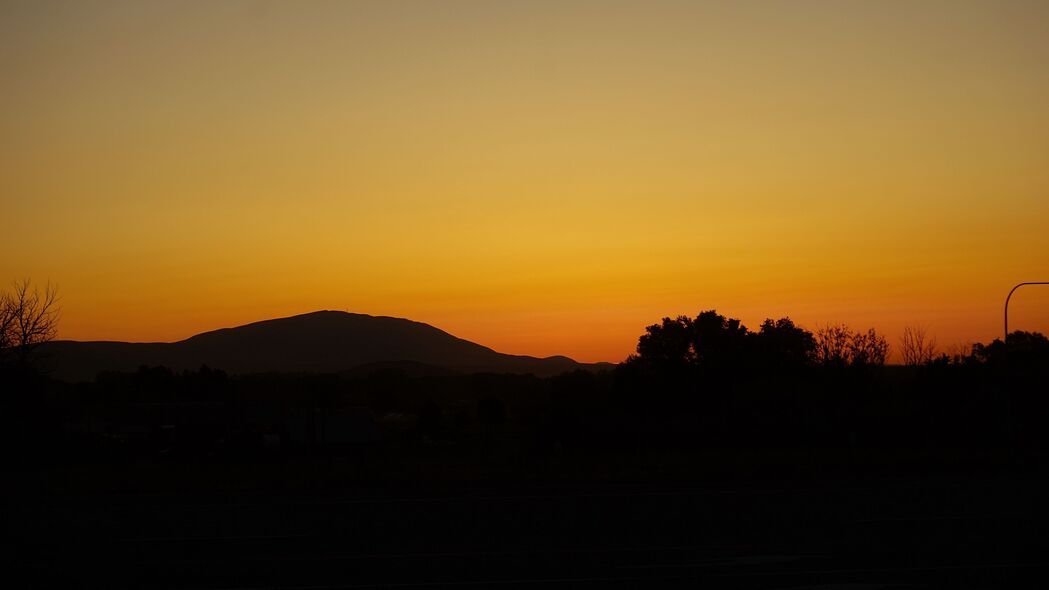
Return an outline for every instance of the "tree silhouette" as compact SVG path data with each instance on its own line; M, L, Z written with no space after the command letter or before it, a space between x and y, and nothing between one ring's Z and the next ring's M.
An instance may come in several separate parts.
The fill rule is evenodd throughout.
M946 347L946 351L940 357L945 358L947 362L955 364L961 364L969 362L973 359L972 355L974 346L973 342L957 342Z
M38 346L55 338L60 311L57 305L58 298L56 286L48 283L43 292L33 287L30 280L26 279L14 283L12 291L8 293L0 293L0 361L16 363L23 366L29 363L32 353Z
M825 366L878 366L884 364L889 352L889 342L872 328L865 332L854 332L844 324L823 326L815 333L815 356L818 363Z
M660 324L649 325L646 329L646 333L640 337L637 347L637 356L633 358L651 366L664 368L677 367L683 367L694 363L696 358L693 348L693 328L691 319L686 316L680 316L675 319L665 317Z
M853 337L852 331L843 324L825 325L818 329L814 336L815 342L815 354L817 362L824 366L847 366L850 362L850 343Z
M639 339L636 355L627 360L654 368L669 369L679 369L687 367L720 368L738 365L747 355L749 330L737 319L729 319L713 310L701 312L695 319L679 315L675 320L665 316L660 324L648 326L645 333Z
M628 363L656 369L669 369L678 370L689 367L709 372L741 370L746 368L771 369L806 366L816 359L816 341L812 333L798 326L790 318L766 319L758 332L752 332L738 319L725 317L714 310L701 312L694 320L683 315L673 319L665 317L661 323L649 326L639 340L636 354L628 359Z
M851 364L855 366L877 366L884 365L887 358L890 346L886 339L871 328L865 333L858 333L854 335L850 346Z
M996 339L986 345L979 343L973 345L972 357L976 362L993 365L1001 365L1008 361L1009 365L1014 367L1023 366L1049 366L1049 338L1038 332L1015 331L1009 333L1007 343L1003 343L1001 339Z
M812 333L796 325L788 318L782 318L777 320L765 319L755 337L758 360L763 367L776 369L797 368L812 364L815 359L816 342Z
M719 369L738 367L746 362L749 356L750 333L740 320L727 318L713 310L701 312L692 323L691 343L696 362L700 367Z
M900 353L904 364L914 366L928 364L936 357L936 343L935 339L927 335L926 330L919 326L906 326L900 338Z

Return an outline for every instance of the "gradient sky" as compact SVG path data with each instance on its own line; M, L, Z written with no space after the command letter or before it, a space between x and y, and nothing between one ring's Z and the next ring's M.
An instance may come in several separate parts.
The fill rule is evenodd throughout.
M945 345L999 336L1002 300L1012 283L1049 279L1049 2L888 1L694 2L399 2L322 2L0 2L0 278L57 282L63 297L62 339L177 340L204 330L320 309L410 317L505 352L616 361L631 353L644 326L661 318L713 308L755 327L764 317L788 315L810 328L834 321L885 332L893 343L905 324L924 325ZM1014 297L1012 327L1049 332L1049 288L1032 288Z

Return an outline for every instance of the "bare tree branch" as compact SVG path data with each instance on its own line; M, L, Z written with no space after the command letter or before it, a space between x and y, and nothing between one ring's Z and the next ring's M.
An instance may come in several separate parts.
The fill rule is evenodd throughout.
M0 292L0 360L2 360L11 347L14 340L13 335L13 329L17 316L14 298L9 294L5 292Z
M855 332L843 323L819 328L815 334L816 347L815 354L817 363L827 366L849 366L884 365L890 347L888 341L872 328L865 332Z
M15 282L11 293L0 294L0 358L11 356L19 363L27 363L32 353L38 346L55 338L60 315L57 286L48 283L42 292L33 286L29 279Z
M906 326L900 338L901 354L904 364L915 366L931 363L936 355L936 341L927 334L925 328L918 326Z

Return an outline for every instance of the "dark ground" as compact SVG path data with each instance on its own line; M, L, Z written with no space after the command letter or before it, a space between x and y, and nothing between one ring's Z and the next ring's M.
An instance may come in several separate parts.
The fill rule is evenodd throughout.
M129 374L100 374L94 382L71 384L17 374L0 410L7 586L19 588L341 588L528 587L901 588L1049 588L1047 469L1049 454L1049 340L1038 334L1036 354L1012 347L1007 360L990 354L918 367L808 366L751 371L621 365L614 373L571 373L548 379L517 375L417 375L389 370L367 375L229 375L212 369L179 372L148 366Z
M61 492L61 475L36 474L36 480L7 495L7 527L13 537L13 587L290 588L588 587L865 588L983 588L1036 587L1032 580L1049 578L1044 533L1049 523L1043 483L1029 476L947 477L684 483L433 483L299 487L283 491L187 490L179 494L129 491Z

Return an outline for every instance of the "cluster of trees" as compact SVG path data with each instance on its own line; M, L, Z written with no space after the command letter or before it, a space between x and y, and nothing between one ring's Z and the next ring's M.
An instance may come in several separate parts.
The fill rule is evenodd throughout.
M751 331L737 319L725 317L709 309L692 318L685 316L663 318L661 323L648 326L638 342L637 353L627 359L625 364L656 369L679 369L688 367L708 370L741 369L788 369L815 365L834 366L861 366L884 365L889 351L888 341L873 329L858 333L843 325L826 326L813 333L795 324L790 318L766 319L756 331Z
M33 353L38 346L55 338L60 314L57 287L49 283L42 291L34 286L27 279L14 283L11 291L0 292L0 365L25 366Z
M890 346L885 338L879 334L872 328L864 332L857 332L842 324L825 326L817 331L814 358L818 364L828 366L853 366L884 365L889 352Z
M984 365L1001 368L1007 367L1014 371L1032 368L1045 364L1049 357L1049 338L1039 332L1015 331L1009 333L1007 341L996 339L989 343L956 344L945 351L938 350L936 339L927 333L925 328L909 326L904 329L899 341L900 359L904 365L912 366L949 365Z
M872 328L865 331L857 331L842 323L823 326L812 332L795 324L790 318L766 319L757 330L750 330L738 319L726 317L710 309L692 318L686 316L666 317L659 323L648 326L639 339L636 350L623 364L625 368L652 370L669 374L688 368L705 372L734 371L764 371L806 367L872 367L885 365L891 349L887 339ZM898 341L898 359L903 365L914 366L957 364L973 364L1002 365L1007 362L1013 369L1034 364L1049 358L1049 338L1038 332L1015 331L1009 334L1007 343L997 339L987 344L958 345L943 352L938 350L936 340L922 327L906 326Z

